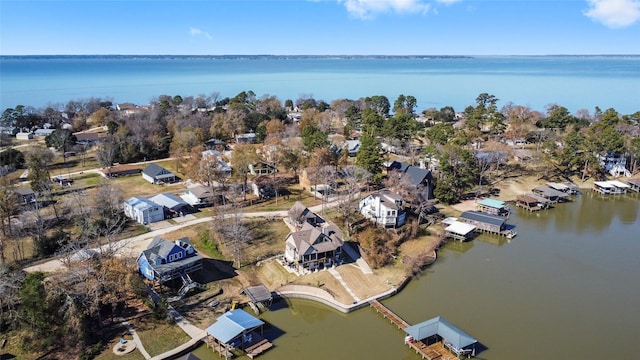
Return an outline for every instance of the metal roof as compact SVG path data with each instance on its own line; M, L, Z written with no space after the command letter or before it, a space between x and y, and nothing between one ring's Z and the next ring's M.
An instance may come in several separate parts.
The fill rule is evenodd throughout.
M182 207L187 207L190 205L183 200L173 195L169 194L159 194L150 198L151 201L158 204L173 210L177 210Z
M241 309L235 309L227 312L220 316L217 321L206 329L206 333L214 337L223 343L227 343L246 331L249 331L263 325L265 323L259 319L254 317Z
M465 236L476 229L476 226L466 223L455 221L447 227L446 226L445 231L453 233L460 235Z
M532 189L535 192L542 194L543 196L556 197L566 197L569 195L565 193L551 188L546 186L539 186Z
M434 335L438 335L444 339L456 349L461 349L477 342L478 341L443 318L441 317L436 317L431 319L409 327L404 329L407 334L418 340L424 339Z
M142 210L149 208L161 206L153 201L150 200L146 198L138 197L133 197L126 200L125 203L126 204L135 209Z
M500 216L496 216L484 213L477 211L466 211L461 214L460 218L495 225L502 226L506 222L506 218Z
M505 207L505 202L494 199L483 199L477 203L479 203L481 205L499 209Z

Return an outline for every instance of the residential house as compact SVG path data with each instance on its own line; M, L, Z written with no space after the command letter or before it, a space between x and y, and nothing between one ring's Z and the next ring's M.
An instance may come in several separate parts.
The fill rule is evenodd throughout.
M14 191L18 198L18 203L22 205L28 205L36 202L36 195L32 189L30 188L18 188L14 190Z
M623 176L630 177L631 175L629 171L626 167L627 165L627 161L626 157L622 154L612 152L608 152L598 156L599 163L604 169L606 171L615 177Z
M118 164L113 166L101 169L100 171L104 177L111 178L133 175L141 173L142 169L137 165L123 164Z
M235 136L236 143L239 144L252 144L256 142L256 134L254 133L247 133L245 134L240 134Z
M183 216L186 214L193 212L192 206L182 199L178 197L171 194L159 194L151 197L149 200L155 203L164 207L166 212L170 217L179 216Z
M359 211L364 217L384 226L388 226L397 227L403 225L407 214L402 209L402 198L398 195L386 189L384 189L368 195L359 201Z
M188 274L202 269L202 256L198 254L186 236L173 242L158 236L156 236L148 246L139 256L137 260L139 272L148 279L162 283L175 279L188 277Z
M0 134L2 134L12 136L16 136L20 131L17 127L13 126L0 126Z
M341 263L343 241L341 232L337 226L328 224L325 220L307 208L299 202L296 203L289 211L287 221L293 230L287 236L285 240L285 252L284 257L288 266L299 272L312 271L336 265Z
M425 186L428 190L428 195L429 199L433 199L433 193L434 185L433 176L431 170L426 169L423 167L414 166L403 162L392 161L387 168L387 173L389 174L395 171L399 177L404 179L414 186ZM424 166L423 162L420 163Z
M164 220L164 210L162 206L148 199L141 197L133 197L128 199L124 203L124 212L126 216L141 224L148 224Z
M16 134L16 139L19 140L29 140L33 139L33 133L29 132L20 132Z
M215 169L223 173L227 176L231 176L232 170L231 165L223 160L223 156L221 152L216 150L206 150L202 152L202 160L204 163L215 160L216 164L215 163L216 168Z
M217 139L213 138L208 140L204 143L204 145L207 150L211 150L224 151L226 148L226 144L224 141Z
M214 203L216 197L214 193L210 187L205 186L198 184L194 184L196 185L189 186L180 197L186 202L190 205L196 207L208 206Z
M249 165L249 170L251 174L255 176L260 175L267 175L275 173L279 172L278 171L277 167L274 166L264 162L260 162L258 163Z
M130 103L122 103L116 105L116 110L120 112L122 115L129 116L142 112L147 110L147 107L138 107L137 105Z
M325 223L323 219L315 213L302 204L301 202L297 201L294 205L288 212L288 216L286 220L296 231L301 229L305 223L309 223L313 226L320 226Z
M347 140L345 143L345 148L348 153L348 157L355 157L360 148L360 141L358 140Z
M35 130L34 135L37 136L46 136L44 137L51 135L56 129L47 128L45 129L39 129Z
M149 182L153 184L172 183L176 181L177 177L173 173L166 169L154 163L150 163L142 172L142 177Z
M91 146L97 143L102 140L103 136L102 137L100 133L94 133L96 132L91 133L87 132L84 132L80 133L75 133L76 139L76 143L82 145L87 146Z

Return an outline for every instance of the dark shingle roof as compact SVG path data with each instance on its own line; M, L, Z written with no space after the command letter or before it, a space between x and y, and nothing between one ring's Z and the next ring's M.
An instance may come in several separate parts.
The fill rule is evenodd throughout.
M405 172L406 175L411 183L415 185L424 184L425 180L431 177L431 173L430 170L419 168L421 167L409 166Z
M161 174L165 171L169 171L164 168L154 163L150 163L143 171L143 173L152 177L153 177L157 176Z

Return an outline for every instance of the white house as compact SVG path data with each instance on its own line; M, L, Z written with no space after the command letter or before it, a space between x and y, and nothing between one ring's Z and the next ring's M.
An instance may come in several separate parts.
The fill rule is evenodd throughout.
M172 216L180 215L181 216L188 213L192 212L193 208L184 200L178 197L171 194L158 194L154 196L149 198L149 200L167 209L168 213Z
M626 158L621 154L610 152L599 155L598 157L601 166L614 177L624 176L628 177L632 176L626 167L627 163Z
M198 184L192 186L189 186L180 197L189 204L194 207L203 206L209 205L213 203L215 196L211 188Z
M20 132L16 134L16 139L21 140L29 140L33 139L33 134L30 132Z
M127 199L124 203L124 212L126 216L141 224L148 224L164 220L164 211L163 206L159 205L148 199L140 197L134 197Z
M406 215L404 211L402 211L402 198L398 195L386 189L384 189L374 193L373 193L360 200L359 205L359 210L362 215L371 220L384 226L391 226L395 227L400 226L404 223Z

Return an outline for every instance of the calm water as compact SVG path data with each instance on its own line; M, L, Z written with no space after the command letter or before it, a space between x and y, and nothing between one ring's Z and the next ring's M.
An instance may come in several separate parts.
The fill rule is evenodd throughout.
M448 245L440 251L437 263L399 294L383 302L410 323L415 323L437 316L443 316L479 340L488 349L478 354L479 358L495 360L518 359L637 359L640 334L640 259L640 221L640 196L604 197L588 192L571 203L560 204L554 209L536 215L517 211L509 220L517 226L518 236L509 242L502 238L482 236L469 243ZM280 335L274 342L276 346L260 357L265 360L301 358L310 359L419 359L416 355L403 345L403 333L369 307L346 315L311 302L294 300L286 307L263 314L261 318L275 327ZM203 346L196 354L204 359L219 359Z
M115 102L133 102L142 105L161 94L188 96L208 95L217 91L222 97L232 97L243 91L252 90L259 96L266 94L274 95L283 100L309 96L327 101L342 98L356 99L364 96L383 95L393 101L401 94L414 96L418 101L418 110L433 107L453 106L455 110L462 111L467 105L473 105L478 94L486 91L500 99L499 107L509 102L543 111L546 104L557 103L574 112L579 109L613 108L626 115L640 110L640 57L518 57L514 56L441 59L184 59L48 58L44 59L0 57L0 108L14 107L19 104L37 107L91 97L111 98Z

